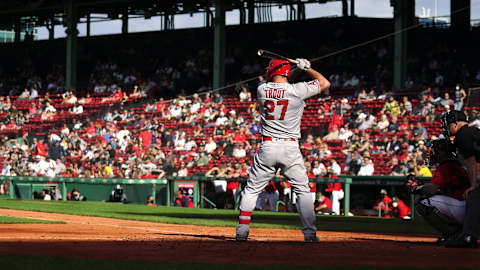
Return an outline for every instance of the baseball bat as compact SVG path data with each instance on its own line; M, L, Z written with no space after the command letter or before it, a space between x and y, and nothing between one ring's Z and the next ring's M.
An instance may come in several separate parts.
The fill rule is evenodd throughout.
M298 61L289 58L278 54L270 51L259 49L257 52L258 56L266 58L275 59L279 59L286 60L291 63L294 64L298 64Z

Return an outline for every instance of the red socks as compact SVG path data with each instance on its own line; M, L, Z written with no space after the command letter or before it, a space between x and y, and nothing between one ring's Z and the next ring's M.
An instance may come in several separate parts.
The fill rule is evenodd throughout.
M239 217L239 224L249 225L250 224L252 212L245 211L241 211Z

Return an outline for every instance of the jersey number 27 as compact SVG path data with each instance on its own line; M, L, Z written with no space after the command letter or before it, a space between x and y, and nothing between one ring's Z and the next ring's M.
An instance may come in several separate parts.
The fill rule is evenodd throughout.
M271 100L268 100L264 102L264 104L265 116L266 120L275 120L273 115L270 114L274 113L275 107L277 105L281 105L282 107L282 111L279 120L284 120L285 115L288 105L288 100L281 100L277 101L277 103L275 106L275 102Z

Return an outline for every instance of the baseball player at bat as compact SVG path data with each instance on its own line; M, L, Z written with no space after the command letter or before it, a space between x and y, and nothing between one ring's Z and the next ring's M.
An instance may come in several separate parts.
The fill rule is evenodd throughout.
M257 100L261 116L263 141L257 152L252 165L249 169L249 178L246 186L242 192L240 207L239 223L236 229L236 241L246 241L248 237L251 218L259 194L275 174L277 168L281 169L282 173L291 184L292 190L297 196L297 209L302 223L305 242L319 242L316 235L315 216L313 205L313 201L308 184L308 179L302 155L299 148L300 130L300 124L305 105L304 100L321 93L330 87L330 82L320 73L312 69L309 61L305 59L296 59L298 63L295 73L303 71L313 80L306 82L292 84L288 82L291 72L290 63L286 60L272 59L266 70L266 82L259 85L257 89Z

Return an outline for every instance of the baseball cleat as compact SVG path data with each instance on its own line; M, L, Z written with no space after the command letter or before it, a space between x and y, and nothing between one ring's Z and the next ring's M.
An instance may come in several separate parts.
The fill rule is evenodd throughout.
M305 236L304 241L306 243L315 243L319 242L319 238L315 236L308 236L310 237Z
M248 236L240 235L236 235L235 241L236 240L238 242L246 242L248 238Z

